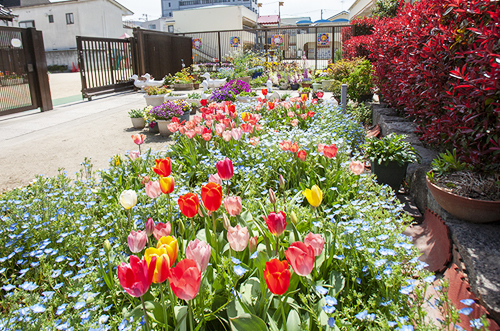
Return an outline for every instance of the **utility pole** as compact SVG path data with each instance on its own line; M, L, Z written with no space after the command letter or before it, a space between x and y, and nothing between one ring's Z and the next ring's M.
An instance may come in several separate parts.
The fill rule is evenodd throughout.
M257 5L258 9L257 26L257 28L259 28L258 19L260 16L260 8L262 7L262 3L258 3Z
M323 20L323 9L321 9L321 20Z
M280 28L280 22L281 18L280 13L280 7L284 5L284 2L281 2L280 0L279 5L279 15L278 24L278 28Z

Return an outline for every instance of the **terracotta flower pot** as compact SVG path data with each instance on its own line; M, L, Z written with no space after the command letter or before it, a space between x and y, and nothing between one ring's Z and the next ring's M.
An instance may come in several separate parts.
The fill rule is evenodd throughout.
M500 220L500 201L488 201L463 197L452 193L445 190L430 182L428 178L426 178L427 186L428 190L439 205L450 214L462 220L475 223L484 223L498 221Z

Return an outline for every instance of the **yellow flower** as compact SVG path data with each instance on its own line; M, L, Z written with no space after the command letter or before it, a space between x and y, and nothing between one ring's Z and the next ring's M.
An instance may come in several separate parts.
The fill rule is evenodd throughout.
M170 259L167 253L167 250L163 247L158 248L150 247L145 250L144 260L146 260L148 267L151 262L152 257L156 255L156 264L154 274L152 280L153 283L161 283L166 280L169 274L170 263Z
M161 248L165 249L166 253L169 257L170 265L174 264L177 258L178 250L178 245L177 241L174 237L170 236L164 237L166 236L162 237L161 237L159 241L158 240L157 248Z
M310 189L306 189L303 193L303 194L307 199L311 206L316 207L317 207L321 204L323 196L322 193L321 189L316 185L315 185Z

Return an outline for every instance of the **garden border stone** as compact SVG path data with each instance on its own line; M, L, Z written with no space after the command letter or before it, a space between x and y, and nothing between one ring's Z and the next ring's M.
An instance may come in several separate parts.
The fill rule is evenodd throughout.
M371 103L373 125L380 124L382 136L393 132L399 134L408 134L408 140L419 153L422 159L420 164L413 164L408 167L406 180L410 185L410 194L421 212L428 208L440 216L449 228L452 240L456 246L465 264L471 287L481 303L488 311L496 322L500 324L500 222L485 224L476 224L458 220L440 207L428 191L426 184L426 172L430 170L432 161L439 153L425 147L415 134L416 124L398 116L394 109L388 108L386 104Z

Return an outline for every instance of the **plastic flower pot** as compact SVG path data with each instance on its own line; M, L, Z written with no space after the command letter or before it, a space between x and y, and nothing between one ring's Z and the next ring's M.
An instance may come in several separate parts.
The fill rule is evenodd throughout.
M298 90L299 88L299 84L297 83L295 84L290 84L291 91L292 90Z
M461 220L476 223L484 223L498 221L500 220L500 201L488 201L463 197L447 191L440 187L430 182L428 178L426 178L426 182L428 190L439 205L450 214Z
M145 126L145 122L144 118L140 117L141 118L131 118L132 124L135 129L143 129Z
M323 80L322 83L322 87L321 89L325 91L330 91L331 89L332 83L333 85L333 80Z
M316 91L321 89L322 85L322 83L313 83L312 86L313 90Z
M150 95L144 95L144 97L146 101L147 106L153 106L153 107L161 105L164 102L165 98L165 94L161 94L163 95L154 95L148 96Z
M394 161L391 161L384 164L379 164L373 160L372 160L371 164L373 173L377 176L377 182L380 184L386 184L390 186L394 190L397 192L399 189L403 180L404 180L408 163L406 163L402 166L398 163Z
M171 120L156 120L160 135L163 136L167 137L171 135L173 133L168 129L167 125L171 123Z

